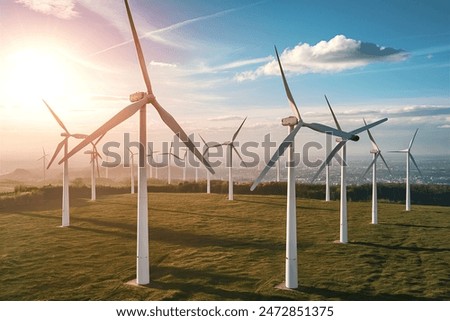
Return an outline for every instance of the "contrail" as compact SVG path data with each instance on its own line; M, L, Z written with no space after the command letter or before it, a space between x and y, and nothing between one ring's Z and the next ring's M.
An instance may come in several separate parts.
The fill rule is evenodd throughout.
M255 3L235 8L225 10L215 13L195 18L190 19L180 22L171 25L163 28L147 32L140 36L139 35L139 39L150 38L157 35L168 31L172 31L193 23L218 17L223 16L230 13L241 10L251 7L256 6L269 1L270 0L264 0ZM125 45L133 42L133 38L124 42L118 44L96 52L89 56L94 56L111 50Z

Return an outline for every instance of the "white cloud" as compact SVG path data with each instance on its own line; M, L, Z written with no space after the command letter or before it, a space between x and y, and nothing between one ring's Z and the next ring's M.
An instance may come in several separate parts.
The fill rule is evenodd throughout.
M52 15L61 19L71 19L78 16L78 12L74 10L75 4L75 0L16 0L16 2L25 6L34 11L49 15Z
M315 45L311 45L306 43L300 43L292 49L287 49L283 51L280 58L286 71L298 74L315 73L334 73L365 66L372 63L385 61L389 62L393 62L405 60L409 55L404 51L391 48L382 47L375 44L363 42L345 37L344 35L338 35L328 41L321 41ZM252 71L246 71L238 74L234 77L237 81L252 80L264 75L279 75L279 69L277 61L274 58L272 61Z
M153 60L148 64L151 66L164 67L175 68L178 66L175 64L168 63L153 61Z

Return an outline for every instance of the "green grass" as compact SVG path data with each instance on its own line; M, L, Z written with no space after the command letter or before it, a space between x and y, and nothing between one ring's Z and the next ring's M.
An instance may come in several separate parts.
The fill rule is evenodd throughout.
M131 286L125 283L135 278L136 232L136 195L114 195L102 197L94 203L84 200L73 202L71 210L71 228L60 228L60 210L56 203L50 203L46 209L21 209L3 208L0 214L0 300L450 300L450 207L413 205L413 212L405 212L402 204L379 203L379 225L370 225L370 202L349 202L349 245L332 243L339 237L339 203L335 201L327 203L319 200L299 199L297 204L298 220L299 289L295 291L278 290L274 287L284 281L285 239L285 196L235 195L236 201L230 203L224 195L149 193L149 212L151 283L148 287Z

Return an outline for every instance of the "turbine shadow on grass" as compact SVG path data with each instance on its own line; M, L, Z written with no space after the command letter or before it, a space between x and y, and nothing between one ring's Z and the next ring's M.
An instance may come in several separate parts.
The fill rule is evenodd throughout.
M434 229L450 229L450 226L436 226L418 225L411 224L395 223L378 223L381 225L392 226L409 227L427 228Z
M450 248L431 248L417 247L411 246L393 245L389 245L381 244L366 242L349 242L352 244L365 246L381 248L395 250L405 250L415 252L434 252L450 252Z
M211 235L197 234L185 231L173 230L161 227L155 227L150 229L150 240L179 245L195 247L218 247L238 249L239 248L252 248L260 250L284 250L285 244L280 242L276 243L265 240L254 240L230 238L221 237L216 235Z
M372 294L365 292L346 292L342 291L316 287L312 286L304 286L300 285L298 289L294 290L294 291L302 293L313 294L322 296L327 299L334 299L350 301L416 301L430 301L434 299L423 297L418 297L407 294L385 294L387 293Z
M251 203L258 204L274 206L284 208L286 207L286 203L285 201L281 204L274 203L268 202L256 201L244 200L240 199L236 199L233 201L238 202ZM295 206L299 209L310 209L314 210L331 211L336 211L335 209L319 207L314 207L299 205Z
M221 300L256 300L260 301L277 300L289 300L288 297L275 295L269 296L241 289L239 289L239 284L257 284L258 280L244 276L231 275L222 273L206 272L202 270L189 269L176 267L160 266L154 268L154 272L152 273L153 281L146 287L161 290L177 290L171 300L189 300L200 293L213 296ZM159 279L170 275L173 280L163 281ZM206 284L201 284L195 280L202 279ZM232 290L229 287L234 285L232 284L236 284ZM224 285L230 289L222 288ZM248 286L242 286L242 288L248 288ZM193 280L193 282L188 281Z

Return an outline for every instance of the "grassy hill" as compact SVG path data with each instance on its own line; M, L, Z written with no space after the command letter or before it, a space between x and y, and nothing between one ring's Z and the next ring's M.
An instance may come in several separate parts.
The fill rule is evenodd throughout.
M285 241L285 196L263 195L235 195L236 201L230 203L223 194L149 193L149 212L151 283L148 287L129 286L126 282L135 278L136 246L136 195L116 195L102 196L96 203L81 199L73 200L71 211L71 228L60 228L61 215L58 201L17 208L11 203L0 210L0 300L449 300L450 260L450 207L414 205L412 212L405 212L403 204L379 203L379 225L370 225L370 202L349 202L349 245L332 243L339 237L339 203L305 199L298 199L299 290L285 291L274 288L284 281Z

